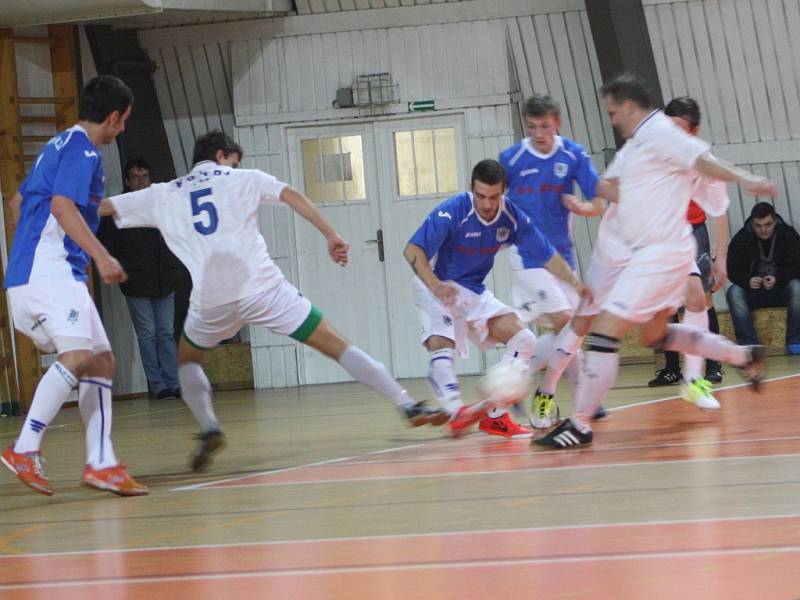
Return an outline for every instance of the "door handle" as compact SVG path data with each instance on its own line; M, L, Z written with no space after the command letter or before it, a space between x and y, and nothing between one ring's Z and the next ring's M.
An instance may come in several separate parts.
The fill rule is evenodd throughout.
M376 235L376 239L365 240L365 243L370 244L377 244L379 261L384 263L384 249L383 234L382 229L378 229Z

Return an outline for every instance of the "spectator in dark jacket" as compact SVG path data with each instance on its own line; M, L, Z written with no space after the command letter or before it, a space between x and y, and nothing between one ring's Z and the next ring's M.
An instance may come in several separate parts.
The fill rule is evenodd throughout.
M126 300L137 338L141 357L150 392L156 399L179 398L180 391L177 373L177 355L174 334L175 290L182 266L176 257L170 252L157 229L147 228L117 229L111 218L104 218L101 224L99 235L111 254L121 263L128 275L128 281L119 285ZM126 165L124 171L126 191L136 191L150 186L150 166L142 159L132 159Z
M727 299L738 343L749 345L758 343L751 315L753 309L771 307L787 307L786 345L790 354L800 354L800 235L777 214L771 203L761 202L754 206L744 226L733 238L729 246L727 265L729 279L732 284L726 292Z

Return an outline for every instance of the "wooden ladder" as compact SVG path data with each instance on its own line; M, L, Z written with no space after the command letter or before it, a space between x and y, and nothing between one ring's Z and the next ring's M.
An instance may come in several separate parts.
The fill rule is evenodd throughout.
M9 202L19 187L41 148L53 135L28 132L29 128L48 126L54 134L78 121L78 92L75 37L75 28L70 25L47 26L47 37L32 37L16 34L12 29L0 29L0 179L2 190L6 243L10 253L12 236ZM18 414L29 406L42 371L40 354L29 338L14 331L14 341L16 352L12 352L11 333L13 328L8 316L7 296L0 293L0 397L5 414ZM17 66L17 43L45 44L49 49L53 95L49 97L22 96L19 92ZM34 106L53 107L46 111L31 111ZM5 275L0 265L0 276ZM29 114L41 112L49 114Z

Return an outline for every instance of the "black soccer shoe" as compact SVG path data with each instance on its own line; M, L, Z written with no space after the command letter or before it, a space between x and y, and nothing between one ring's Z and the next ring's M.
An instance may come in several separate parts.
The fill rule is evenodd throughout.
M716 361L708 360L706 363L706 368L705 379L711 383L718 384L722 382L724 372L722 368L720 363Z
M593 439L593 432L590 430L585 433L580 431L569 418L566 418L553 430L543 437L533 440L532 443L541 446L552 449L566 449L575 448L591 444Z
M656 377L648 382L648 387L657 387L677 384L681 381L682 377L681 373L666 368L656 371Z
M766 372L766 366L764 360L764 347L760 345L753 345L748 347L749 355L749 361L744 365L738 368L742 377L749 381L753 390L759 393L761 381L764 379Z
M448 413L439 408L431 408L424 402L418 402L412 405L400 408L408 423L413 427L418 427L427 424L438 426L442 425L448 421L450 417Z
M209 467L213 461L213 456L226 446L225 434L219 430L212 430L207 432L195 435L198 442L189 459L189 466L194 471L202 471Z

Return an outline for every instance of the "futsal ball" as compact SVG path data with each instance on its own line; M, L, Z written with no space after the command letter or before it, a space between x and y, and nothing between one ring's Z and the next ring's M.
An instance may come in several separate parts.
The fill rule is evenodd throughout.
M533 381L531 371L527 361L518 360L507 362L502 362L489 367L480 381L480 391L483 398L498 406L507 407L524 399L531 394L533 387Z

